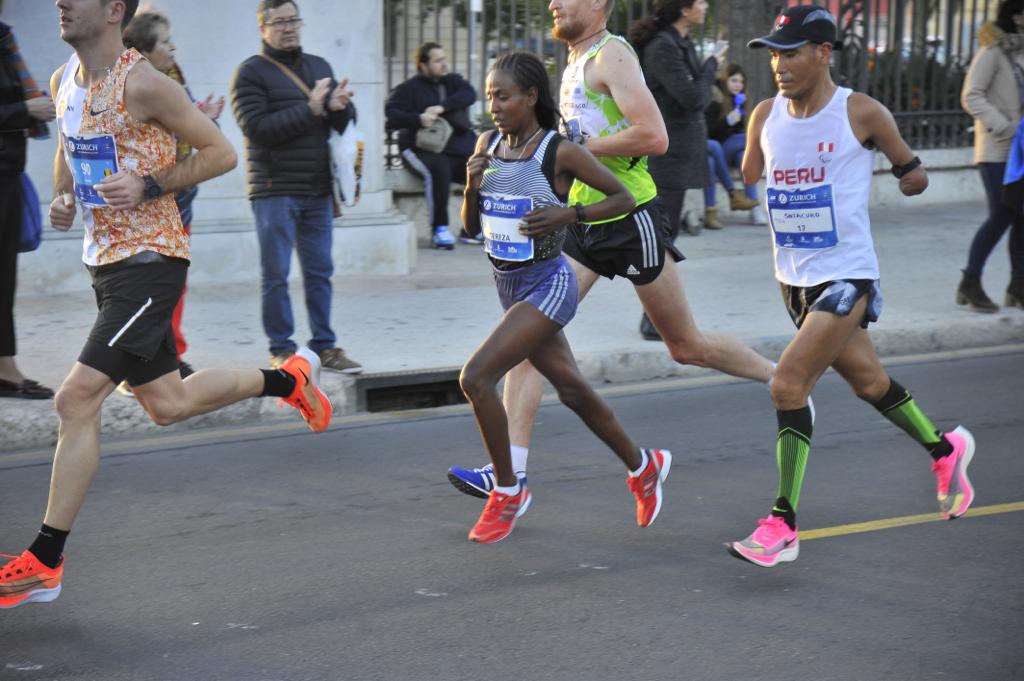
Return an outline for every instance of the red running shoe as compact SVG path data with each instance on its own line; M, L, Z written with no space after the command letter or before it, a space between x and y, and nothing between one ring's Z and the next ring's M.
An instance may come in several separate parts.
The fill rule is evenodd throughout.
M513 529L517 518L524 514L532 501L532 497L526 485L520 481L520 492L515 495L506 495L495 490L490 493L488 500L480 517L468 535L470 541L481 543L495 543L508 536Z
M0 568L0 608L12 608L29 602L49 602L54 600L60 595L64 560L55 568L50 568L41 563L30 551L26 550L19 557L0 553L0 557L13 559Z
M637 523L642 528L651 525L659 514L662 504L662 484L667 477L671 466L672 457L670 450L647 449L648 464L638 476L627 475L627 484L636 499L637 505Z
M295 379L295 387L292 393L280 401L294 407L298 410L313 432L323 432L329 425L332 414L332 406L330 401L320 388L319 383L321 363L319 356L309 348L303 347L279 365L279 370L287 373Z

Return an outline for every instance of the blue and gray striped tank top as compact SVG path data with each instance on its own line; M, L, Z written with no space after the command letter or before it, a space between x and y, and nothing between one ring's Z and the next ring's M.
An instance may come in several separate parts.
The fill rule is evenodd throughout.
M496 131L487 151L493 156L481 182L480 194L532 197L534 209L549 206L566 206L565 200L557 195L552 185L554 174L554 155L559 141L557 132L551 129L541 140L533 154L521 160L499 158L493 155L502 137ZM556 257L560 254L565 237L565 226L534 242L534 258L524 262L512 262L491 257L491 262L496 269L503 270L516 269Z

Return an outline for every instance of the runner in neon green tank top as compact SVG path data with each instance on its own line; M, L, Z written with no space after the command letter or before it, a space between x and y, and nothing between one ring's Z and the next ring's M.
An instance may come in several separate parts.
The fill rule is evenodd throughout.
M636 58L635 52L623 38L607 32L580 57L568 65L563 74L560 96L560 109L563 119L563 135L579 142L595 137L604 138L628 129L631 125L613 98L608 94L592 90L588 87L584 76L588 62L596 57L601 49L612 40L617 41L627 48ZM639 206L651 200L657 195L655 183L647 170L647 156L598 156L598 160L612 171L631 193ZM604 195L596 189L577 181L570 192L570 201L585 206L592 205L604 199ZM592 224L621 219L624 215L610 220L596 221Z
M569 199L576 207L578 224L568 226L563 252L575 272L581 300L599 277L629 279L647 314L655 325L672 357L679 363L709 367L733 375L765 383L772 376L772 364L734 338L700 331L691 315L675 264L684 258L674 245L653 181L647 171L646 156L665 154L669 140L659 108L645 83L637 55L623 39L609 34L605 26L615 0L551 0L549 7L554 19L553 35L569 45L569 63L559 94L564 133L575 141L580 142L628 187L638 204L630 214L611 220L588 220L587 206L603 196L582 184L573 187ZM540 374L526 361L505 375L504 401L508 419L513 470L524 475L534 418L543 392ZM477 468L450 467L448 477L455 487L465 493L484 498L494 486L495 476L492 466ZM680 14L706 11L706 0L679 0ZM524 225L519 232L536 239L544 237L551 229ZM609 319L609 333L621 332L622 328L611 330L620 320Z

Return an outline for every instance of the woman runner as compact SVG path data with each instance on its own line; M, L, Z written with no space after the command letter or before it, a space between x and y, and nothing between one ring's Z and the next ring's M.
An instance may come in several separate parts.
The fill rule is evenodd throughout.
M497 130L482 134L467 165L467 182L462 212L463 224L472 236L482 231L505 316L464 365L459 382L474 410L483 441L491 457L496 483L480 518L469 534L469 540L488 544L507 537L532 500L524 478L518 479L512 468L506 412L496 390L497 383L509 370L527 358L555 387L561 402L578 414L591 431L607 444L628 468L627 483L637 500L637 523L644 528L653 522L662 506L661 485L669 471L672 456L667 450L638 449L624 432L607 403L595 393L580 374L562 329L576 313L578 293L575 275L561 253L566 224L620 216L634 208L634 199L622 183L581 146L567 141L556 133L557 114L546 69L534 55L518 52L499 56L488 77L486 93ZM603 192L607 198L586 208L566 206L567 194L575 178Z

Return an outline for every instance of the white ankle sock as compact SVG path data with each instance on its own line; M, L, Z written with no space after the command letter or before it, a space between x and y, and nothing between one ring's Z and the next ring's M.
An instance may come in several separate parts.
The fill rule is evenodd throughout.
M513 470L517 475L526 472L528 453L529 451L527 447L512 444L510 448L511 452L511 461Z
M512 486L505 487L497 485L494 487L494 491L505 495L512 496L519 494L521 486L517 479L516 485Z
M649 458L645 450L641 448L639 451L641 456L641 463L639 467L634 471L630 471L629 474L632 477L638 477L648 465Z

